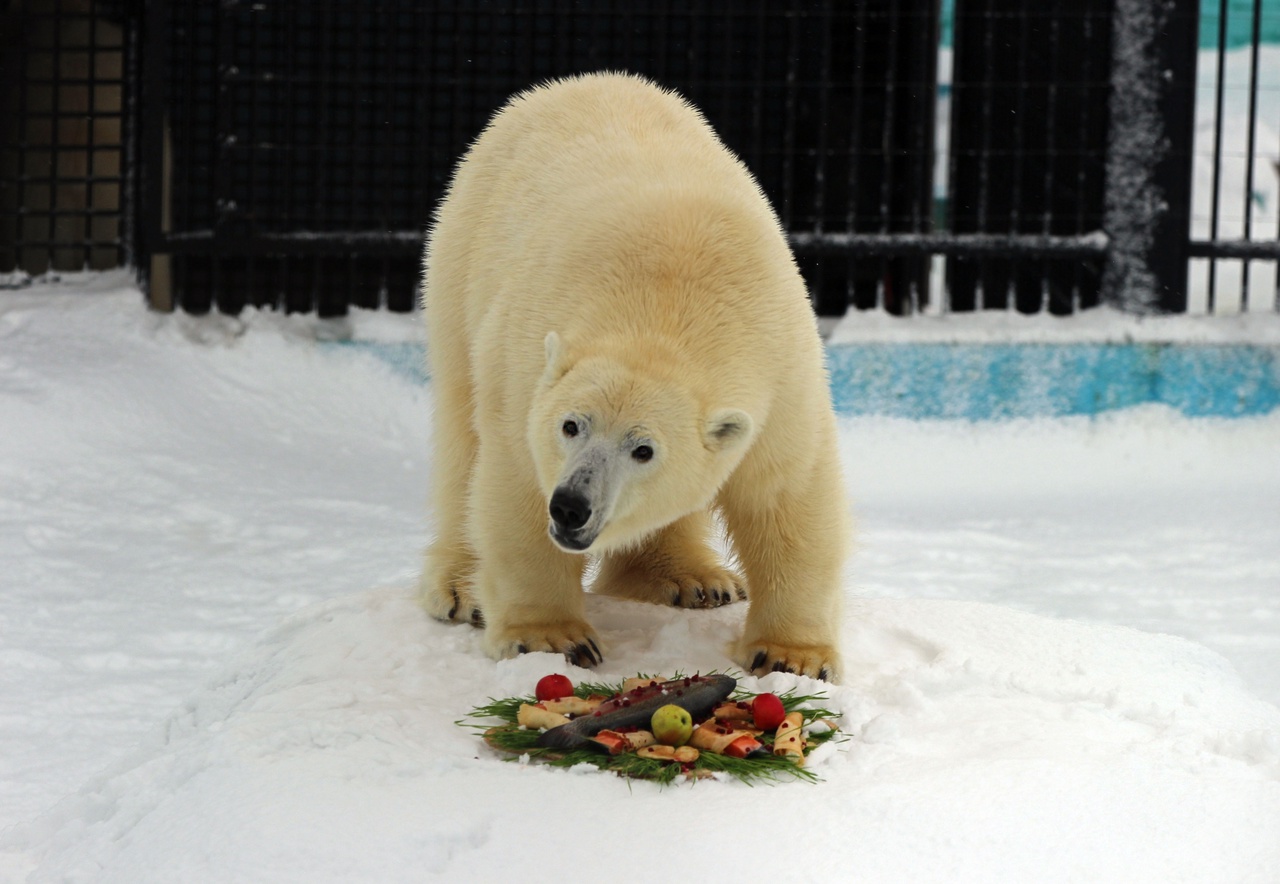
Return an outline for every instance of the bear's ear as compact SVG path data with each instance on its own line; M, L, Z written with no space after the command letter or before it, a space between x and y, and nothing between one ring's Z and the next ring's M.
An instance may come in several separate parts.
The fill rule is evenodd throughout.
M545 358L544 379L551 381L556 381L564 375L570 366L570 362L560 337L556 332L552 331L547 334L544 340Z
M722 409L712 413L707 419L704 430L704 443L710 451L727 451L745 444L750 439L753 428L753 421L746 412L734 409Z

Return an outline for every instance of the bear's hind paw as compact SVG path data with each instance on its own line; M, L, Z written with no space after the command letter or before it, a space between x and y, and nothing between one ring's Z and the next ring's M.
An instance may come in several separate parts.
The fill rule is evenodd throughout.
M728 570L718 569L703 575L679 578L662 582L655 591L659 599L664 599L673 606L688 608L718 607L738 601L746 601L748 596L741 579Z
M728 569L712 566L675 573L677 569L632 567L624 569L604 569L592 590L598 594L684 608L710 608L747 600L748 596L744 579Z
M773 672L785 672L804 675L830 682L838 682L838 654L830 646L818 646L796 647L761 641L743 642L739 659L747 670L753 675L763 675Z

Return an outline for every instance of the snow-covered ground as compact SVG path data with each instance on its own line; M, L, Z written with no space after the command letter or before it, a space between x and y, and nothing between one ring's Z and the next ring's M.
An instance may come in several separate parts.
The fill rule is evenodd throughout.
M252 313L241 319L149 315L119 275L0 296L0 879L44 881L285 881L560 880L569 874L630 875L635 851L670 877L886 881L1280 881L1280 514L1280 417L1198 422L1156 409L1087 418L976 424L846 419L841 440L860 535L845 578L846 683L830 691L850 738L815 764L824 782L755 788L710 781L670 789L502 762L453 722L488 697L527 692L541 673L574 670L543 654L494 665L480 654L475 630L430 622L411 601L418 551L431 529L426 500L430 391L361 348L328 344L352 337L391 346L418 336L414 318L363 314L339 323ZM722 647L742 622L742 606L687 613L591 596L588 610L609 646L601 676L725 667ZM775 673L760 684L788 688L799 680Z

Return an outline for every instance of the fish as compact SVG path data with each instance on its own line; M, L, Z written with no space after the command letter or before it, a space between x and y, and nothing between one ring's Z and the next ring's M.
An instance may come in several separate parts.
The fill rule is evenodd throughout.
M736 688L736 678L723 674L705 675L696 675L638 687L602 702L593 713L576 718L565 724L547 730L539 736L537 744L542 747L563 750L597 747L590 738L602 730L636 726L648 726L654 711L670 703L684 708L696 719L707 715Z

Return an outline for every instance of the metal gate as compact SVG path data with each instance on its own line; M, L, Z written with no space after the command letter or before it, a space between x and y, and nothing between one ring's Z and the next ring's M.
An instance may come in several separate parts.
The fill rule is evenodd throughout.
M5 81L0 153L0 280L13 286L48 270L126 263L137 267L156 307L235 312L250 304L335 314L353 305L413 308L423 231L458 156L505 97L539 80L586 70L631 69L680 90L699 106L757 176L782 217L820 315L875 308L898 314L997 309L1068 314L1106 301L1134 311L1219 312L1276 307L1274 206L1256 208L1256 183L1268 176L1257 95L1267 96L1266 0L1216 0L1218 17L1202 20L1198 0L945 0L629 0L490 0L486 2L263 0L109 3L91 0L15 0L4 11ZM89 119L115 120L115 141L97 127L76 141L59 122L87 112L70 98L77 87L89 90ZM77 70L69 61L81 55L118 61ZM1236 127L1237 92L1253 96ZM67 29L88 21L84 45ZM1218 70L1200 63L1218 47ZM1241 153L1247 168L1228 181Z

